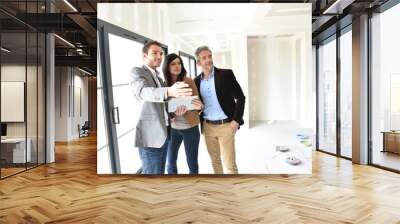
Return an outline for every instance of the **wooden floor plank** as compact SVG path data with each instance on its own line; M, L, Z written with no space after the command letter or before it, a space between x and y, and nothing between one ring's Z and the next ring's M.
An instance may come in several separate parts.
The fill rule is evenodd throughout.
M96 175L96 137L92 136L77 141L56 144L56 163L42 166L0 181L0 223L386 223L400 223L400 175L372 167L352 164L351 162L318 152L313 153L313 175L242 175L236 176L162 177L157 178L128 175Z

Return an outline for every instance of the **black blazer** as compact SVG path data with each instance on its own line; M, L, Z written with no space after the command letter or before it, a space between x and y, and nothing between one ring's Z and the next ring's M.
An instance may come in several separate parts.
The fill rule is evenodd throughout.
M234 75L233 71L229 69L219 69L214 66L214 77L216 93L219 103L222 109L228 118L237 121L240 125L244 124L243 116L245 103L245 97L241 88ZM200 89L201 77L203 76L203 72L194 79L194 80L198 89L200 98L203 102L201 95ZM203 113L200 114L201 121L203 121Z

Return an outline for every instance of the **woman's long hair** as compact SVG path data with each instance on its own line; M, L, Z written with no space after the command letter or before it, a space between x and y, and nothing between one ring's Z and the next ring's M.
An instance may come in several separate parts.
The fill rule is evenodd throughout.
M169 66L174 59L179 58L181 65L181 72L178 76L176 81L183 81L185 76L186 76L186 71L184 67L183 61L182 61L181 57L174 53L167 55L164 62L162 70L164 75L164 78L167 84L167 86L173 86L172 75L169 70Z

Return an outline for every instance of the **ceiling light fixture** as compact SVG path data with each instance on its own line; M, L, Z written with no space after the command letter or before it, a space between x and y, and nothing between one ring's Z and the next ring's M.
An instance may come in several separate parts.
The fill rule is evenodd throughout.
M60 36L56 34L53 35L68 45L74 48L75 48L75 45L74 45L70 42Z
M78 11L68 0L64 0L64 1L73 11L78 12Z
M92 74L85 70L78 67L78 71L79 70L84 73L90 76L92 76Z
M4 47L1 47L1 51L3 51L7 53L10 53L12 51Z
M328 8L324 10L322 14L342 14L344 9L354 2L356 0L337 0L332 4L331 4Z

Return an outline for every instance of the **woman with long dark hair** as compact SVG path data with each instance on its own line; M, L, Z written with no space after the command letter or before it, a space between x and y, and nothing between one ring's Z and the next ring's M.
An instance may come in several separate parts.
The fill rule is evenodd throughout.
M171 139L169 143L167 154L167 168L168 174L178 174L177 163L178 152L182 142L183 141L185 149L187 162L190 174L198 174L198 150L200 137L199 128L200 119L199 118L199 111L204 107L200 100L193 100L192 104L195 109L196 110L186 111L186 108L180 109L180 116L176 115L172 120L171 125ZM165 81L169 87L178 82L186 82L192 90L192 96L199 96L197 88L193 80L186 76L186 71L184 67L182 59L178 55L173 53L166 56L163 66L163 70Z

